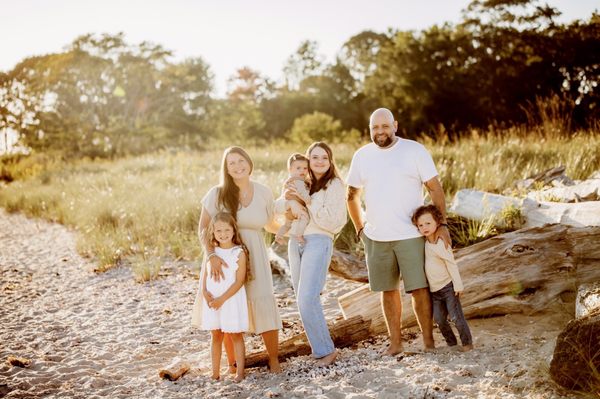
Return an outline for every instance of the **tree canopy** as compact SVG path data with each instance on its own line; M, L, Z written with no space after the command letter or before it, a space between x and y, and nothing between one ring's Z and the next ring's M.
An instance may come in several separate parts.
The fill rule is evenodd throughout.
M333 139L331 135L353 132L368 135L368 116L373 109L383 106L390 108L398 119L401 131L409 137L442 129L458 136L470 127L485 128L491 124L538 123L551 106L567 114L564 129L593 126L599 118L600 44L600 15L594 12L588 20L562 24L556 22L559 11L536 0L475 0L464 10L461 23L436 25L420 31L389 30L384 33L364 31L348 39L331 63L320 53L317 41L303 41L288 58L283 69L284 82L275 82L248 66L239 69L229 80L226 98L214 98L213 76L207 63L199 57L173 63L171 51L155 43L129 44L123 34L86 35L76 38L63 52L27 58L6 73L0 73L0 131L19 131L21 143L35 150L52 149L75 155L110 156L148 151L171 146L201 147L209 140L227 140L264 142L276 139L298 139L304 133L314 139Z

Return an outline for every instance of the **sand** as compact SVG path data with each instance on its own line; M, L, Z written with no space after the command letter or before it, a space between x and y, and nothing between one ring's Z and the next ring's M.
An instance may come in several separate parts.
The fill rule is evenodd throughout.
M556 337L573 314L573 303L559 299L546 313L529 316L517 315L470 320L476 350L466 353L449 350L436 330L437 353L420 352L420 340L417 329L406 330L406 350L414 353L384 358L379 354L388 342L385 336L372 338L352 348L342 349L335 366L315 369L311 356L296 357L283 364L283 374L269 374L265 368L250 369L245 380L237 385L229 376L218 382L210 381L209 334L190 327L190 314L197 284L197 264L165 261L159 279L148 283L136 283L130 269L123 266L96 275L92 260L82 258L76 251L76 234L63 226L0 212L0 397L15 398L56 397L83 398L202 398L206 397L297 398L311 397L318 398L557 398L576 397L573 393L562 390L551 381L547 373ZM283 338L300 331L301 327L291 288L285 279L275 276L275 287L284 324ZM338 296L356 287L354 283L330 276L323 297L328 320L340 316L336 301ZM157 372L176 358L188 360L193 368L177 382L160 379ZM12 355L32 360L29 368L13 367L5 360ZM248 351L261 347L261 340L250 335L246 341Z

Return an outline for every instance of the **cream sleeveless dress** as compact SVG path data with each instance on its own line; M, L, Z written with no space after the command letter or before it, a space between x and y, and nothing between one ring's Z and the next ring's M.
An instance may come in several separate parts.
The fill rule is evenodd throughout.
M249 251L250 259L250 268L253 279L245 283L248 304L249 324L249 332L258 334L268 331L281 329L282 325L275 298L270 264L264 239L263 227L270 222L273 217L274 200L272 192L268 187L256 182L252 182L254 190L252 201L246 207L240 207L237 213L237 222L241 237ZM211 189L202 200L202 205L212 218L218 211L226 211L217 207L217 193L219 188L216 186ZM201 283L197 294L192 314L192 325L202 328L202 300ZM200 283L206 267L202 266ZM202 263L206 265L206 260Z

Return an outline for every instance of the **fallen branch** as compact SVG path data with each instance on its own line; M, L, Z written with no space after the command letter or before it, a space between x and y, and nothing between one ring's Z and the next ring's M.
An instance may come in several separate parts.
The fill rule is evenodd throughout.
M183 361L179 358L175 358L172 363L167 366L163 369L159 370L159 374L160 378L166 379L170 381L174 381L177 380L190 370L190 365L187 361Z

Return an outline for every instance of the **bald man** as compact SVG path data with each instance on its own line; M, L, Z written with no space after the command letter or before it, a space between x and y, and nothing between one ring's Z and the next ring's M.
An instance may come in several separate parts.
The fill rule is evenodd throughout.
M432 157L424 146L414 141L396 137L398 124L390 110L381 107L371 114L369 127L372 142L362 147L354 154L348 175L347 207L358 236L364 243L369 278L370 290L382 293L381 299L391 344L383 354L396 355L403 350L401 336L402 305L398 283L403 280L404 290L412 295L412 305L423 336L424 350L434 350L432 308L428 285L424 269L424 239L411 221L412 213L424 203L422 186L426 187L434 204L442 213L444 221L436 233L449 247L451 243L446 223L445 196ZM366 221L362 219L360 196L363 190L366 209Z

